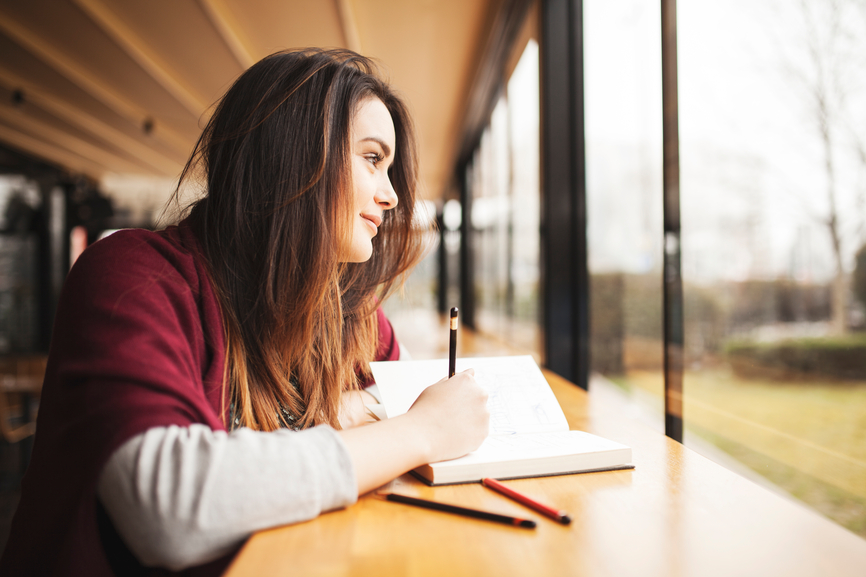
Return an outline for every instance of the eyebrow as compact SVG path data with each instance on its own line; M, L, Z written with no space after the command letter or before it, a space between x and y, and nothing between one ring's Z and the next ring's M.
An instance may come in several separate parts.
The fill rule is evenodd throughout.
M381 147L386 157L391 157L391 149L389 145L382 139L378 137L374 136L369 136L359 140L359 142L365 142L370 141L378 143Z

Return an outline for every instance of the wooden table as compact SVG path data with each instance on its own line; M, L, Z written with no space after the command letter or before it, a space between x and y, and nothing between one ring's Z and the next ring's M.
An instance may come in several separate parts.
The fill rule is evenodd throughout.
M574 521L568 526L559 525L479 485L427 487L407 474L395 481L390 489L406 494L537 519L537 530L521 529L390 503L368 494L351 508L326 514L306 523L260 532L245 545L225 575L232 576L290 575L295 576L469 576L552 575L669 577L692 576L866 576L866 542L801 505L791 502L716 464L629 417L613 395L601 389L588 394L553 373L545 373L573 429L585 430L632 446L635 470L508 481L516 489L567 510Z

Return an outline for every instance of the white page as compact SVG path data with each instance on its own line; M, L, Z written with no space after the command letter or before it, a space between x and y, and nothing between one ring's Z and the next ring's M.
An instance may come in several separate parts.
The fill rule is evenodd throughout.
M516 356L457 359L457 372L473 367L477 381L489 392L488 408L491 414L490 435L501 435L568 430L568 424L562 411L546 380L532 357L528 356ZM387 415L392 417L405 413L425 388L437 382L447 375L448 361L444 359L437 360L372 362L371 366Z

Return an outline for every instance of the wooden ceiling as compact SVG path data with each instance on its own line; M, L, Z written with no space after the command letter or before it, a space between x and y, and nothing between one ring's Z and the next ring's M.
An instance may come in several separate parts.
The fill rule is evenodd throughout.
M346 47L380 60L393 85L408 99L418 127L425 198L438 198L448 184L473 83L502 0L0 0L0 143L94 179L122 176L176 179L203 126L210 106L244 69L262 57L280 49L311 46Z

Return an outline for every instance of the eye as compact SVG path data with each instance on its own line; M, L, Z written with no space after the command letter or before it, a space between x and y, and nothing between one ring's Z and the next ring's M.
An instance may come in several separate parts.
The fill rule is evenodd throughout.
M376 168L384 159L383 155L376 153L370 153L365 155L366 160Z

